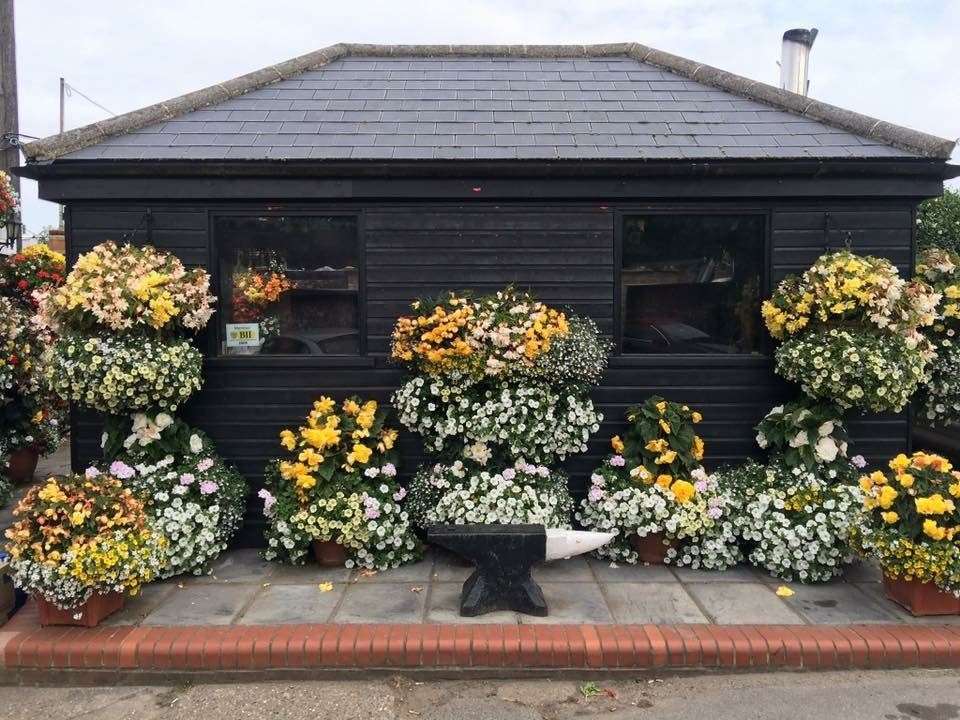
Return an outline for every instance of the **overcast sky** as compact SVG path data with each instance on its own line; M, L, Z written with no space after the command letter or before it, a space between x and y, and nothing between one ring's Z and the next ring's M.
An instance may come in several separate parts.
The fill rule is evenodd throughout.
M634 41L776 85L782 31L796 27L817 27L821 30L811 55L811 95L822 101L952 139L960 136L960 87L957 70L957 31L960 26L960 0L823 0L818 2L743 0L587 0L579 2L539 2L531 0L390 0L161 0L15 0L21 132L33 136L53 135L58 129L58 79L62 74L68 82L116 114L130 111L337 42L408 43L594 43ZM56 206L37 200L35 183L23 182L24 221L29 232L56 223ZM67 100L66 125L70 129L105 117L104 112L76 95Z

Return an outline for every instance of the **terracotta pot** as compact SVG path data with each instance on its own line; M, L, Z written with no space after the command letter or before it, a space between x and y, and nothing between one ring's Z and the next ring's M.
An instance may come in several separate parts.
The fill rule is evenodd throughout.
M27 447L17 450L10 454L8 458L7 471L8 478L15 484L25 484L33 481L34 476L39 458L39 453L36 449Z
M653 533L642 537L635 534L630 537L630 541L633 548L638 554L641 562L649 564L659 565L663 565L667 555L668 550L676 546L676 541L666 539L662 533Z
M346 548L335 541L313 541L312 546L314 556L320 566L327 567L343 567L348 557Z
M932 583L913 580L894 579L884 575L884 587L888 598L900 605L915 616L948 615L960 614L960 599L951 593L945 592Z
M125 599L125 594L120 592L110 592L103 594L94 594L83 604L75 608L64 610L38 596L35 597L39 610L40 622L41 626L56 625L68 625L86 627L95 627L105 618L124 607Z

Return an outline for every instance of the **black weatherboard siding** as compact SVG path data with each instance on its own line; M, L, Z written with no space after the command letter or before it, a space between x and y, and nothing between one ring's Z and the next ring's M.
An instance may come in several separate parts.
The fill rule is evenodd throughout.
M279 429L300 423L314 397L325 393L340 398L353 393L386 401L403 376L386 358L392 324L415 297L468 288L486 292L510 283L529 288L546 301L592 316L605 332L614 333L618 223L633 211L752 211L768 217L769 248L757 248L770 256L768 285L809 265L827 246L837 248L849 241L855 250L889 257L906 271L911 261L912 200L820 201L608 202L337 203L291 204L289 210L356 212L366 259L367 356L317 360L298 358L208 358L203 389L187 406L186 416L212 436L221 452L251 478L258 479L267 460L277 454ZM772 405L790 398L795 391L773 375L768 358L728 356L613 356L603 383L593 394L606 416L602 429L591 442L589 454L569 460L573 489L582 489L590 469L607 450L609 437L621 429L624 408L656 393L699 408L705 417L702 429L712 466L756 453L753 426ZM170 250L191 265L208 266L210 259L209 215L233 210L283 212L283 206L248 203L120 203L76 202L68 204L69 259L106 239L117 239L139 224L145 210L150 208L149 237L154 245ZM907 446L907 415L864 418L852 423L857 451L877 461ZM95 416L77 413L74 428L75 467L80 468L98 456L100 428ZM423 456L415 438L403 436L404 471L409 473ZM148 233L141 229L133 240L145 243Z

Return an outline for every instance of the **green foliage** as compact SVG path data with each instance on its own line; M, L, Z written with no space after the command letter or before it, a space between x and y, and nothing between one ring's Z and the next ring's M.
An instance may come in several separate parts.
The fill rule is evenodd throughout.
M917 243L920 248L937 247L960 252L960 191L945 188L943 196L925 201L919 206L917 216Z
M704 453L703 441L695 432L694 425L702 420L701 415L687 406L668 401L659 396L652 396L642 404L628 409L627 417L632 425L624 435L622 454L635 464L642 464L654 479L660 474L668 474L675 478L688 478L693 471L701 466Z

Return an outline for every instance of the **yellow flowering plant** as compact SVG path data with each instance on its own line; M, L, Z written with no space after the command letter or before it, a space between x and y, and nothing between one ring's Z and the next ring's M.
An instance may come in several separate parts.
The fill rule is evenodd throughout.
M659 396L652 396L640 405L628 408L627 417L630 424L622 439L618 436L613 439L613 448L633 463L644 468L650 479L662 475L684 479L689 477L691 472L701 466L705 451L704 440L696 433L696 427L703 419L701 414L686 405L669 401Z
M42 310L47 322L60 331L81 333L103 331L121 334L168 336L203 328L211 317L215 300L209 289L209 275L202 269L188 270L178 258L167 252L148 246L140 247L108 241L79 256L64 283L44 300Z
M14 511L16 522L5 532L12 576L17 586L64 609L78 607L94 593L121 592L136 594L142 585L153 580L163 566L166 538L150 525L142 504L118 478L89 469L86 474L60 478L52 477L28 491Z
M397 431L385 425L388 410L374 401L351 397L339 403L324 395L314 402L304 424L295 430L285 429L280 434L280 443L287 455L267 466L265 488L258 494L264 502L264 513L268 520L266 558L302 562L312 541L334 541L348 550L350 565L381 569L398 565L418 557L421 547L410 531L407 515L400 504L406 493L397 483Z
M864 518L861 542L864 552L877 558L886 575L891 578L933 583L943 590L960 596L960 471L954 469L952 463L940 455L919 451L909 456L901 453L888 462L888 472L878 470L862 476L858 482L864 494Z

